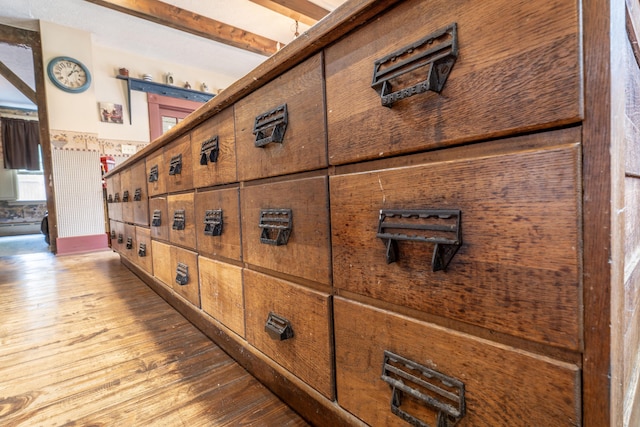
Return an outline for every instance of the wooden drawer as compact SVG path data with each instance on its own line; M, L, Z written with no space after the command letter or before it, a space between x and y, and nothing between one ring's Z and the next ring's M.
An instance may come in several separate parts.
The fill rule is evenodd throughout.
M175 192L193 189L193 170L191 154L190 139L190 133L174 141L166 146L163 159L165 166L166 188L168 192Z
M236 147L238 159L238 179L241 181L321 168L327 165L324 98L321 57L319 53L236 103L235 108ZM253 132L258 118L258 127L265 122L273 119L273 125L267 129ZM276 141L281 133L285 133L281 141L266 143L272 135Z
M141 227L136 227L136 246L135 246L137 265L141 267L145 271L151 275L153 274L153 255L151 242L150 229Z
M210 259L205 257L198 256L198 265L200 280L201 305L203 310L240 336L245 338L244 301L242 275L242 268Z
M111 246L112 250L117 251L115 252L121 253L124 246L124 224L118 221L110 220L110 230Z
M239 189L236 187L210 191L198 192L195 196L195 214L197 245L197 249L200 254L212 257L219 256L236 260L242 260L240 226Z
M145 226L149 226L149 210L147 184L147 180L145 164L144 160L142 160L131 167L131 187L130 201L132 202L133 210L133 217L132 221L137 225Z
M583 115L581 39L579 20L579 2L568 0L541 1L503 0L486 2L437 0L429 2L414 0L404 2L359 30L326 49L326 90L328 118L329 164L341 164L505 135L517 131L528 131L579 121ZM443 58L430 78L432 87L445 80L444 86L439 94L432 91L423 92L422 82L428 83L429 62L409 73L387 80L388 75L402 71L391 67L407 61L406 69L418 63L426 49L436 49L431 58ZM452 70L445 61L451 58L452 34L437 37L432 44L421 44L422 40L454 23L457 25L458 55ZM394 102L390 107L384 107L377 89L414 95ZM376 60L380 62L374 75Z
M164 160L164 155L163 150L158 150L148 156L145 163L147 184L149 196L154 196L166 193L167 191L167 172L168 174L167 164Z
M579 268L580 258L580 172L579 129L534 135L491 144L442 151L406 159L409 166L332 176L330 181L334 287L369 297L455 319L543 343L575 350L580 348L581 293ZM459 238L463 242L444 271L433 271L435 244L428 239L440 239L443 257L457 246L450 243ZM461 233L410 229L426 225L456 229ZM428 209L445 210L436 214L444 217L418 218ZM558 144L535 149L530 147L542 141ZM460 216L450 215L448 210L461 210ZM509 151L513 145L523 146L519 150ZM411 164L417 158L425 163ZM387 258L387 244L392 252Z
M415 320L337 297L334 301L337 391L339 404L371 425L406 426L406 422L391 412L392 386L382 378L383 371L389 378L399 378L393 372L394 367L422 378L425 382L446 390L456 396L456 400L436 395L420 387L412 380L405 378L402 386L408 386L457 409L464 398L465 411L457 426L581 426L580 389L580 371L577 366L537 355ZM434 408L424 404L399 387L399 409L432 426L437 425ZM421 366L413 370L394 361L392 356L385 367L385 350ZM431 375L430 369L464 384L464 392L460 392L458 387L445 387L436 373ZM449 386L457 383L449 380Z
M136 230L136 226L129 224L124 224L124 235L123 242L121 246L121 253L128 259L134 263L137 259L137 253Z
M329 227L327 176L315 177L249 186L241 189L242 240L243 258L247 263L326 284L330 284L330 268Z
M227 108L194 129L191 134L191 143L194 187L198 188L234 182L237 180L236 165L236 156L233 108Z
M331 304L329 295L308 289L283 280L245 269L244 274L245 303L246 307L246 333L248 342L331 400L334 395L333 377L331 317Z
M171 246L171 266L173 279L171 285L176 293L180 295L196 307L200 307L199 275L198 272L198 258L197 253L173 246Z
M120 197L122 204L122 221L128 223L133 223L134 214L133 216L134 209L133 198L133 191L131 188L131 168L123 170L124 171L120 172L121 182L121 190Z
M167 205L167 196L160 196L158 197L154 197L149 200L150 226L151 234L153 239L169 240L169 228L171 227L172 217L170 217Z
M118 202L112 202L107 204L108 214L110 219L113 220L118 221L122 221L123 217L122 212L122 203ZM119 198L119 192L118 194L117 192L118 196Z
M115 173L117 174L112 175L106 179L107 201L108 204L111 205L111 203L115 202L115 196L116 192L120 197L121 192L121 188L120 173ZM111 210L110 213L111 215Z
M167 201L169 220L168 226L169 232L169 242L182 246L194 249L196 248L196 239L194 201L194 193L186 193L175 195L169 195Z
M175 279L175 265L172 269L171 254L171 245L154 240L152 240L152 252L153 256L152 258L153 272L155 277L170 288L172 288L172 284Z

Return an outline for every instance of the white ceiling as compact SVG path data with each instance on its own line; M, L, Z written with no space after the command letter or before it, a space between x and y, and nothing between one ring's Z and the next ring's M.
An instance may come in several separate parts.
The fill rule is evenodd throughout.
M209 40L108 9L83 0L0 0L0 24L32 30L38 30L38 20L46 21L67 27L79 29L93 34L93 43L115 49L122 50L172 63L187 64L196 68L214 70L238 80L266 59L266 57ZM247 0L162 0L167 3L286 44L294 38L295 21ZM0 60L34 89L35 88L30 50L0 43ZM0 75L0 106L9 106L21 108L34 108L33 104ZM310 0L330 12L346 0ZM299 23L299 33L306 31L310 27Z

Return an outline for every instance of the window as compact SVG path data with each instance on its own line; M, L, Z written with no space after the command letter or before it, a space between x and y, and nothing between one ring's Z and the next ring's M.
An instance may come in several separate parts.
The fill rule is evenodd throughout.
M46 199L45 183L42 162L42 151L40 146L38 146L39 160L40 169L36 171L20 169L16 170L17 192L17 201L45 201Z

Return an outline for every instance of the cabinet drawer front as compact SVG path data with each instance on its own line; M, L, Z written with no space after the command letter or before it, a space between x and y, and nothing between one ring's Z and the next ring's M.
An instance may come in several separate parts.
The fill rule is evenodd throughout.
M153 259L150 229L141 227L136 227L136 245L134 249L138 265L145 271L151 275L153 275Z
M171 243L190 248L195 250L196 246L196 230L194 200L194 193L187 193L176 195L169 195L167 199L168 221L169 239Z
M171 246L168 244L159 242L152 239L153 267L154 276L169 288L172 288L172 283L175 278L175 268L174 266L172 272L171 251Z
M166 185L167 181L167 172L163 150L161 149L146 158L146 178L149 196L154 196L166 193L167 189Z
M111 249L121 254L124 247L124 224L118 221L110 220L110 229Z
M570 426L581 425L580 408L580 372L577 366L490 342L447 329L339 298L334 298L337 392L340 405L371 425L400 426L408 425L390 411L390 403L392 392L390 384L382 379L385 350L464 383L464 414L460 419L459 426ZM418 402L405 392L400 402L400 409L433 426L435 414L433 408Z
M122 221L125 222L132 223L134 218L133 190L131 188L131 169L126 169L120 173L121 181L121 186L120 199L122 203Z
M578 121L582 116L582 80L578 2L571 0L536 1L506 0L486 2L437 0L428 2L416 0L405 2L327 49L325 55L329 151L329 163L338 164L376 158L503 135L517 131L538 129ZM429 81L430 61L413 71L387 80L394 71L395 63L408 63L407 67L420 64L425 50L414 45L454 23L456 23L457 57L440 93L432 91L421 92L420 82ZM389 106L382 106L380 91L416 93ZM437 49L432 59L450 51L447 37L438 37L428 46Z
M324 284L330 284L329 216L328 211L328 186L327 177L317 177L243 187L241 191L242 236L243 258L245 262L272 270L304 278ZM281 213L271 214L271 209ZM280 226L275 221L280 221Z
M195 306L200 308L199 274L198 271L198 258L197 253L173 246L171 246L171 266L172 280L170 283L174 291Z
M324 102L324 94L322 82L322 64L319 53L238 102L235 107L236 144L238 160L238 177L241 181L321 168L327 165ZM268 135L283 133L282 141L266 143ZM273 125L260 132L256 131L256 126L270 121L272 115L274 119ZM264 120L258 119L264 116Z
M249 270L244 270L244 277L246 313L246 333L248 342L328 398L333 398L332 337L330 326L330 295L308 289L289 282ZM279 334L283 328L276 329L284 324L288 325L283 334ZM275 325L276 318L281 320Z
M116 192L120 198L121 190L121 184L120 175L121 174L117 173L107 178L106 179L107 201L109 205L110 218L111 216L111 207L112 203L115 203L115 198Z
M116 202L111 202L113 203L108 203L108 207L109 217L112 220L118 221L122 221L123 220L122 209L122 203Z
M172 218L169 217L167 203L167 196L164 196L149 198L149 203L150 229L152 238L169 241L169 230Z
M478 156L330 177L334 287L392 303L459 320L542 343L578 350L580 345L579 219L580 215L580 192L579 179L580 152L577 142L538 150L525 150L494 155L477 153ZM422 223L416 215L396 216L395 232L397 260L388 260L386 251L390 239L380 237L381 211L406 210L410 212L425 209L460 210L461 245L444 271L433 271L435 244L427 240L417 241L405 237L420 233L409 228ZM435 224L449 226L449 219L436 219ZM436 232L425 232L425 237L436 237ZM553 133L541 137L554 138Z
M203 310L240 336L245 338L244 303L242 272L242 268L210 259L199 255L198 262L200 281L201 302Z
M149 225L149 211L146 170L144 160L135 164L131 169L131 192L130 196L133 208L133 221L136 225L147 226Z
M226 189L198 192L195 196L195 216L197 243L197 249L200 254L212 257L219 256L236 260L242 260L240 228L239 189L234 187Z
M136 226L129 224L124 224L123 226L124 232L123 237L123 241L121 245L121 254L131 261L135 262L137 258L136 241Z
M190 142L190 134L178 139L166 146L164 150L163 160L165 165L165 170L166 188L168 192L173 192L189 190L193 189L193 173L192 158Z
M234 182L237 180L236 167L236 154L233 109L227 108L194 129L191 134L192 163L194 186L198 188Z

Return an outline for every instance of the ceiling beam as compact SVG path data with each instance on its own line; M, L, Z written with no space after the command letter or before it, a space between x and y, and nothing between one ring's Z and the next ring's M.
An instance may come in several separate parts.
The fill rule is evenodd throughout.
M0 74L5 78L15 87L26 97L33 103L37 105L36 92L30 87L18 76L8 67L0 60Z
M169 27L241 49L266 56L270 56L278 50L278 42L270 39L212 19L157 0L85 0L91 3L98 5Z
M310 26L314 24L325 16L331 12L307 0L249 0L255 3L288 17L294 20Z

